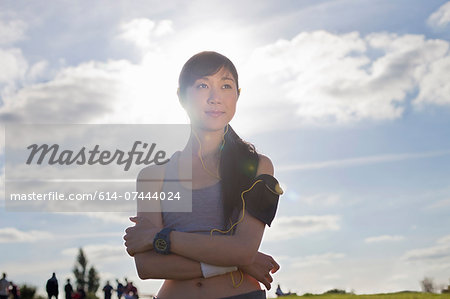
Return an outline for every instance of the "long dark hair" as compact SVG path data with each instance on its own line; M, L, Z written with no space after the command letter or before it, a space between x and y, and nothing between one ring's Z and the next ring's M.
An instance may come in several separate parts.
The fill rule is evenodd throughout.
M228 128L224 137L225 141L220 160L220 167L219 171L221 179L224 215L226 221L235 222L238 212L242 209L241 192L250 186L252 180L256 174L259 158L254 146L239 137L229 124ZM196 80L203 77L213 75L223 68L227 69L232 75L239 91L238 76L237 71L233 63L225 56L215 52L209 51L205 51L195 55L188 60L183 67L179 77L179 88L180 98L183 99L187 88L193 85Z

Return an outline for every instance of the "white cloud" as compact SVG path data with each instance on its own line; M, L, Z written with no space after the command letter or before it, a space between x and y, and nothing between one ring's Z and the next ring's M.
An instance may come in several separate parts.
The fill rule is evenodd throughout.
M410 250L405 253L402 258L409 262L423 262L428 264L433 263L444 264L447 268L450 264L450 235L446 235L437 240L436 244L430 247Z
M3 165L0 169L0 209L4 209L5 205L4 197L5 191L5 168ZM3 154L4 146L4 133L0 133L0 138L3 137L3 140L0 139L0 154Z
M446 199L445 199L437 201L427 207L427 208L432 209L439 209L446 208L450 207L450 198Z
M277 241L290 239L294 239L298 237L314 233L317 233L325 231L335 231L340 229L339 220L340 222L340 216L334 215L310 216L300 216L280 217L276 217L271 227L267 230L264 236L264 240L269 242L272 241Z
M286 120L290 120L289 125L299 126L307 124L350 123L367 119L385 120L401 117L408 94L418 90L414 105L419 110L424 104L447 105L450 101L446 95L450 92L450 84L444 80L450 68L449 43L441 40L427 40L421 35L399 35L384 33L377 33L362 37L356 32L338 35L323 31L301 33L291 40L284 40L256 49L240 70L243 91L239 106L240 111L233 122L242 133L258 131L262 128L286 129ZM142 59L138 65L125 61L87 62L60 70L54 78L47 82L35 84L26 84L18 91L3 92L4 105L0 110L0 117L3 121L52 122L65 123L69 122L164 123L185 123L188 119L176 99L176 79L183 59L175 49L166 53L160 50L171 43L159 43L160 39L173 32L171 20L155 22L148 19L135 19L121 25L121 40L133 41L143 52ZM2 74L0 80L19 81L26 77L31 82L47 71L47 64L44 60L29 67L19 51L3 51L9 58L11 70ZM305 165L310 168L330 166L333 161L327 161L326 165ZM259 126L262 121L267 126Z
M420 90L418 95L414 103L416 107L420 109L424 104L447 105L450 103L450 87L448 76L450 73L450 57L446 56L435 61L431 63L428 67L428 71L423 77L421 81Z
M21 48L11 47L16 41L22 40L25 36L25 32L27 27L26 23L20 20L12 20L8 22L2 21L0 18L0 64L2 69L0 73L0 99L4 98L9 92L15 89L19 82L23 82L26 77L28 69L28 63L23 54Z
M409 275L405 274L394 274L396 275L391 275L393 276L389 279L392 281L407 280L409 277Z
M28 79L33 82L39 78L42 74L44 74L48 67L48 62L44 60L41 60L31 66L27 74L27 79Z
M346 124L364 120L389 120L401 118L407 102L417 89L419 93L416 99L412 99L417 109L424 103L443 105L450 105L450 99L447 95L450 88L450 82L445 81L449 66L449 41L427 39L422 35L400 35L388 33L375 33L362 37L356 32L339 35L324 31L301 32L291 40L281 40L254 50L244 69L245 73L250 75L243 76L243 98L240 104L247 119L252 119L252 123L247 124L255 131L261 122L266 123L264 127L281 128L310 124L321 125L332 123Z
M130 215L127 213L118 213L110 212L106 213L96 212L86 212L84 213L75 213L72 215L86 216L90 218L97 219L102 221L106 223L115 223L119 224L130 225L132 224L129 219Z
M84 123L100 117L112 110L114 104L118 99L118 87L120 80L120 72L129 65L127 62L121 61L106 63L88 62L75 67L71 67L61 70L53 80L28 86L4 98L4 105L0 110L0 119L5 122L12 121L30 123Z
M101 62L89 61L73 67L69 67L56 71L56 75L48 81L39 83L31 82L46 72L47 64L44 60L33 65L25 76L27 80L21 89L10 89L2 94L4 103L0 110L0 120L4 122L37 123L147 123L188 123L188 118L176 99L176 80L178 69L176 62L165 54L147 51L140 64L133 64L125 60ZM11 72L5 80L17 80L25 74ZM20 67L11 68L18 71Z
M82 247L85 254L89 261L95 261L95 264L103 264L113 262L119 259L125 260L128 256L125 246L123 244L119 245L97 244L92 244L88 245ZM67 248L62 251L62 254L65 256L76 257L79 251L79 248L72 247L74 248Z
M277 167L277 171L306 170L313 169L333 168L340 167L347 167L365 165L380 163L392 162L413 159L433 157L445 155L449 155L450 151L429 151L431 152L415 153L389 154L374 156L370 156L354 158L324 161L318 162L306 163L294 165L289 165L281 166Z
M27 24L24 22L20 20L12 20L8 22L3 22L5 21L0 20L0 45L5 45L11 44L17 41L24 39L25 35L25 32L27 28Z
M73 263L73 259L66 259L56 258L58 259L44 260L15 260L12 262L8 261L7 263L2 264L2 270L9 274L12 274L16 277L20 275L26 275L27 280L35 275L39 275L42 282L42 274L49 275L53 272L59 272L66 271Z
M379 293L381 290L386 291L398 291L404 289L411 289L411 285L419 288L419 284L417 283L416 276L420 277L423 273L415 274L421 270L411 272L412 265L408 268L402 267L402 273L408 273L409 280L405 282L389 283L392 274L397 266L398 262L396 258L385 257L380 259L374 258L359 258L358 255L332 251L330 252L301 256L292 256L280 260L279 257L273 257L281 264L281 269L274 278L276 283L280 282L282 288L290 289L294 291L303 293L307 292L316 293L321 293L334 288L344 289L349 291L354 289L358 294L367 293Z
M22 231L12 227L0 228L0 243L6 243L29 242L35 242L40 240L53 238L52 234L48 232L34 230L26 231Z
M443 245L450 245L450 235L445 235L447 236L444 236L437 240L437 243Z
M118 37L134 44L138 47L144 50L147 50L151 48L156 48L157 42L153 39L167 35L174 32L173 25L171 20L164 20L157 22L144 18L137 18L139 19L134 19L128 22L125 22L120 25L120 33Z
M87 213L89 217L102 220L102 221L110 223L117 223L121 224L130 225L132 224L129 219L130 215L126 213L113 213L109 212L111 213Z
M332 194L320 193L321 194L316 194L309 196L300 196L300 201L305 203L309 205L317 205L328 206L332 206L336 204L340 201L340 196L336 194Z
M159 21L154 31L155 36L159 37L164 36L170 34L174 32L173 26L173 22L170 20L161 20L163 21Z
M446 27L447 24L450 23L450 2L448 2L439 7L439 9L430 15L427 21L430 26L440 28Z
M28 64L23 55L21 50L16 48L12 48L10 49L0 49L0 62L2 66L2 70L0 73L0 84L5 83L11 84L18 80L22 80L25 76L28 66Z
M90 232L78 234L70 234L58 235L57 238L58 240L67 239L73 240L80 239L96 238L96 239L100 238L113 237L117 240L121 240L123 236L126 233L118 231L120 232Z
M314 266L318 265L329 264L336 260L341 259L345 257L345 254L341 253L338 253L330 252L328 253L315 255L311 255L303 257L297 257L290 259L290 265L294 267L299 267L301 268Z
M403 236L393 235L383 235L379 236L369 237L364 240L366 244L367 243L374 243L387 242L400 241L404 240L404 238Z

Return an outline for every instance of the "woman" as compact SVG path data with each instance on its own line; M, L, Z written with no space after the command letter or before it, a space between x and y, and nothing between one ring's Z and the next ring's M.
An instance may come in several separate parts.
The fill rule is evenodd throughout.
M140 279L166 279L158 293L158 298L265 298L265 291L260 288L260 281L270 290L271 274L280 268L273 258L258 251L266 223L270 226L281 191L273 176L273 166L269 158L256 152L253 146L241 140L228 123L234 116L239 95L238 74L232 62L224 56L215 52L200 52L187 61L180 73L178 95L180 103L187 112L191 121L191 135L186 148L172 156L169 163L163 166L153 166L146 168L139 174L137 188L142 193L168 190L169 181L178 180L177 187L192 193L192 213L170 213L164 211L166 202L149 201L145 204L158 205L154 210L161 212L140 212L139 207L137 217L130 218L136 225L127 229L124 237L128 253L134 257ZM185 186L179 174L192 169L192 190Z

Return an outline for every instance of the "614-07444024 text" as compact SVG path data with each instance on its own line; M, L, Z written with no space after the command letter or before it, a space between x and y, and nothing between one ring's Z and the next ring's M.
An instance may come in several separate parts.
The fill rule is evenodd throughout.
M181 199L180 192L138 192L134 191L130 192L120 192L98 191L87 193L70 193L66 194L61 192L52 192L42 193L33 192L29 193L11 193L9 199L12 201L97 201L95 200L104 201L112 201L123 200L128 201L143 200L159 200L178 201Z

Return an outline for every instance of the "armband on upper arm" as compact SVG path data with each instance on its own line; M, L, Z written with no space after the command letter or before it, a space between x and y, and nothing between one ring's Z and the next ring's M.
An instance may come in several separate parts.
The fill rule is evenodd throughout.
M243 194L244 200L245 198L246 209L251 215L269 226L270 226L275 216L279 199L279 197L283 192L277 180L272 176L268 174L263 174L258 176L253 180L252 185L253 187Z

